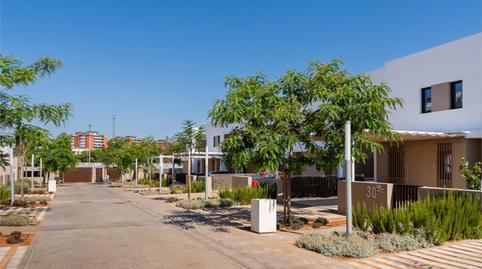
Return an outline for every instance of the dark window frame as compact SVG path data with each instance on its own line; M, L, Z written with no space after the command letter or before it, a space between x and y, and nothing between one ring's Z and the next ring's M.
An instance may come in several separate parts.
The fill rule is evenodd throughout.
M463 84L462 80L458 80L460 81L455 81L450 83L450 109L458 109L463 108ZM456 103L456 96L455 85L457 84L459 83L461 84L461 88L462 100L460 106L457 106Z
M430 99L431 97L430 103L432 103L432 87L426 87L421 89L421 112L424 113L431 113L432 111L431 107L430 110L427 110L426 94L425 93L426 91L430 91Z
M220 137L221 139L220 135L217 135L213 136L213 147L219 147L220 143Z

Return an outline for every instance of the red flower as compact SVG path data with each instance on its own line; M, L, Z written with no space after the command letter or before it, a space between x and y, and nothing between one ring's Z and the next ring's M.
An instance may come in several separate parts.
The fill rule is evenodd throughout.
M252 180L252 187L258 187L259 183L257 180Z

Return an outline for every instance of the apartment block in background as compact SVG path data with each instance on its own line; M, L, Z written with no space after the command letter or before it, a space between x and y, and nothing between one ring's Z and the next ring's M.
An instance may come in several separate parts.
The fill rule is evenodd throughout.
M98 133L99 132L93 131L86 131L84 132L77 132L71 136L72 138L72 147L73 149L82 150L90 150L98 148L106 148L108 140L106 136Z

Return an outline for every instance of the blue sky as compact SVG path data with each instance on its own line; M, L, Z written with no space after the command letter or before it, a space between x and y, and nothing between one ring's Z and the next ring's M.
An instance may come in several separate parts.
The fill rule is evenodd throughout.
M214 99L225 95L224 80L227 75L245 76L261 71L274 80L287 69L305 69L310 60L326 61L340 56L351 73L359 73L378 68L386 61L481 31L481 4L480 0L448 1L443 0L367 1L181 1L120 1L0 0L0 54L17 57L26 63L46 55L61 59L65 65L62 70L30 87L17 91L32 96L33 101L53 103L70 102L74 108L74 115L63 128L48 127L55 134L87 129L89 125L111 137L111 114L117 114L117 135L129 135L163 137L172 135L179 130L183 120L191 119L199 123L207 123L207 113Z

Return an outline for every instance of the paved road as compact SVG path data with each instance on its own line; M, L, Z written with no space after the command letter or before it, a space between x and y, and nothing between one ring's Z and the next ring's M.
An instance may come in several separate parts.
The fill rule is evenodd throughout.
M39 227L39 232L19 267L21 268L195 268L347 268L345 264L336 264L333 260L312 252L296 248L293 244L298 235L286 233L279 233L268 235L259 235L233 228L214 227L194 221L186 215L186 211L175 208L162 202L146 198L134 193L102 185L78 184L72 184L59 187L52 206L45 216L45 223Z

